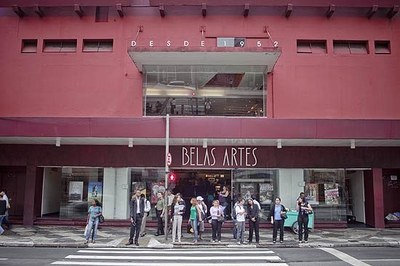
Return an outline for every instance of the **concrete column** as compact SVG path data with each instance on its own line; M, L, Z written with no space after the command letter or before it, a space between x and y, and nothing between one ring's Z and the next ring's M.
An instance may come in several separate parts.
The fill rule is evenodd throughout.
M104 168L104 176L103 183L104 181L103 196L103 214L106 219L127 219L129 216L129 210L130 188L130 168Z
M373 191L374 213L374 224L375 228L385 228L384 217L384 204L383 177L383 172L381 168L373 168L372 170L373 186Z
M36 165L28 165L26 168L25 190L24 201L23 222L24 225L33 225L33 224L35 217L35 206L36 176L37 172L36 169Z
M278 186L279 187L278 196L282 199L282 203L286 208L295 209L296 205L296 200L299 195L299 193L304 191L304 169L279 169L279 173ZM274 203L274 198L273 201Z

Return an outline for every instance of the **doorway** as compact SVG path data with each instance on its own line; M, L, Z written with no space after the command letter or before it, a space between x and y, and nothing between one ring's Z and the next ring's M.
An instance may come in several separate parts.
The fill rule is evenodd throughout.
M345 185L346 189L346 206L347 222L349 227L356 227L361 226L361 227L365 226L366 221L365 214L365 201L364 178L364 172L360 170L359 171L355 170L347 170L346 173Z

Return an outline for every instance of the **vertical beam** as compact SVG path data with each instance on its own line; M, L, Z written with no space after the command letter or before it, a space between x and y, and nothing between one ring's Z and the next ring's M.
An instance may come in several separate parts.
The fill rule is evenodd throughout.
M244 7L244 9L243 16L246 17L249 15L249 8L250 8L248 3L246 3Z
M35 216L35 207L34 202L35 204L36 178L37 174L36 169L36 165L27 165L26 170L25 189L24 187L25 192L23 218L23 224L26 225L33 225L34 220Z
M170 119L169 114L166 114L166 125L165 138L166 142L165 151L165 159L164 157L165 163L165 189L166 189L164 197L164 207L167 208L168 204L168 195L167 190L169 189L168 185L169 167L167 158L169 153L169 145L170 139L169 141L170 135ZM165 214L165 225L164 223L165 240L169 239L168 238L168 219L170 219L168 216L168 209L166 209Z
M44 14L43 10L39 7L41 6L35 5L34 10L34 11L41 19L44 15Z
M293 10L293 5L289 3L287 6L285 13L285 17L287 18L290 17L291 14Z
M207 7L206 3L202 3L202 9L201 7L202 12L202 16L205 17L206 17L207 13Z
M123 11L122 4L118 3L120 4L116 4L116 9L118 13L121 18L124 17L124 12Z
M381 168L373 168L372 170L373 186L373 197L374 207L373 205L374 211L374 227L377 228L383 228L385 227L384 220L384 197L383 192L384 194L383 187L383 172Z

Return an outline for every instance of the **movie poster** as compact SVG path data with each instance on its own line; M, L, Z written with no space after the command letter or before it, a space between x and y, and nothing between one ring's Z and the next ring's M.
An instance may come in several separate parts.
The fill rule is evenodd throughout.
M102 182L96 182L90 181L88 187L88 200L90 201L94 199L97 199L101 204L102 202Z
M83 181L70 181L69 184L69 201L82 201L83 195Z
M272 184L268 183L260 183L259 186L260 193L259 196L260 204L264 205L271 204L272 202L273 195L274 189Z
M151 196L151 203L153 204L157 203L157 194L158 192L165 193L166 189L165 188L164 182L154 182L152 183Z
M144 182L132 182L131 191L131 197L135 194L136 190L140 190L141 194L147 195L146 194L146 183Z
M243 199L247 200L251 198L256 195L257 190L256 189L257 184L255 183L241 183L240 186L240 191L243 198Z

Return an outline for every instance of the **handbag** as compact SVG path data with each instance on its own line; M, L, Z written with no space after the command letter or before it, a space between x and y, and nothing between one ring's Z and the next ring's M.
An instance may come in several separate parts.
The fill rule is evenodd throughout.
M99 218L99 223L103 223L105 220L103 215L100 215Z
M281 212L281 218L283 219L287 219L287 213L285 212Z
M87 223L84 231L84 236L86 237L89 233L89 226Z

